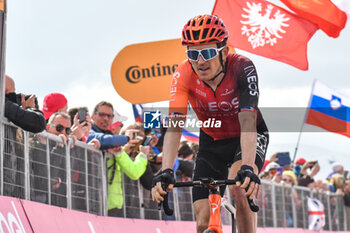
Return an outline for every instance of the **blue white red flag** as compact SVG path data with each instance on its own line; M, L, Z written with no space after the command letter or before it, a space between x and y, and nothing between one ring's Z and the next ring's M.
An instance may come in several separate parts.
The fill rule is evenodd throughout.
M182 131L182 135L187 141L199 143L199 136L186 130L187 129L183 129Z
M135 122L138 122L143 123L143 118L142 120L143 112L143 106L140 104L132 104L133 113L134 113Z
M305 123L317 126L331 132L338 133L348 137L350 137L350 97L341 92L337 90L332 89L318 81L315 81L314 84L310 101L310 105L307 114Z

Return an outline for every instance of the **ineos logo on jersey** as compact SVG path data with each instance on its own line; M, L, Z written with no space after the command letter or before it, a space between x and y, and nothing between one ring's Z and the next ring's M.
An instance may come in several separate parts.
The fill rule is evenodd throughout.
M206 106L202 101L198 100L197 101L197 106L201 106L204 110L214 112L218 111L227 112L234 110L232 109L238 110L239 104L238 97L236 97L232 99L231 102L227 101L222 101L218 102L216 101L208 102Z
M253 96L257 96L259 95L257 81L257 77L255 67L252 65L245 67L244 70L247 76L248 87L249 89L249 94Z

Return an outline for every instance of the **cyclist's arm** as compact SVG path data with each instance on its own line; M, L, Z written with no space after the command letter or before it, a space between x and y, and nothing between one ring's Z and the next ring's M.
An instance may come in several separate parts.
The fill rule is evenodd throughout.
M255 112L246 111L242 111L238 114L241 130L241 141L242 161L242 165L247 165L253 167L255 161L256 151L257 134L256 129L256 123L257 113Z
M169 168L172 169L174 165L177 154L182 133L182 129L179 127L174 128L168 129L165 135L163 149L163 151L162 170L165 170Z
M188 87L190 84L190 77L192 73L191 67L188 62L185 62L179 66L174 74L172 79L169 100L169 113L172 121L183 120L186 118L181 116L186 116L187 112L188 98ZM163 149L163 153L162 170L168 169L168 168L172 169L176 158L180 140L182 133L182 129L178 127L174 128L169 128L165 135ZM178 114L180 117L173 117Z

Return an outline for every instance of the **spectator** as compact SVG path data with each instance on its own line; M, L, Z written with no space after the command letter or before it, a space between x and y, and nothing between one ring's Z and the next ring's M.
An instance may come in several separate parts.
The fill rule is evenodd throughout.
M42 132L45 128L46 123L44 118L42 112L39 111L35 105L35 95L30 95L26 101L23 94L21 94L21 101L19 104L16 99L15 87L15 83L13 79L6 75L5 78L5 95L6 93L5 102L5 116L12 122L16 125L27 131L35 133Z
M333 163L332 166L332 172L328 175L326 179L329 180L330 180L331 176L335 174L339 174L343 175L345 171L344 172L344 168L342 164L338 163Z
M293 169L293 171L296 175L298 177L302 168L303 165L305 164L306 160L302 158L300 158L296 160L295 165Z
M298 177L298 180L299 186L302 186L311 188L315 188L315 184L316 186L314 179L313 179L315 175L319 172L320 168L320 167L317 161L307 161L302 167L302 168ZM310 169L310 172L308 172L308 169Z
M194 162L192 158L193 158L194 154L192 149L187 142L181 142L180 145L178 152L178 157L177 159L179 163L178 169L176 170L176 174L180 179L182 181L187 181L191 179L192 177L194 166Z
M68 106L67 105L68 102L66 98L63 94L57 93L49 93L51 94L47 94L44 98L43 105L42 113L43 111L46 120L48 120L54 112L62 112L67 113Z
M282 172L284 173L283 174L281 183L283 184L292 185L290 186L298 185L297 178L293 171L287 170ZM302 205L302 201L298 198L298 194L296 190L291 188L292 189L285 189L285 197L292 196L293 200L296 205L297 208L300 208ZM287 218L285 224L286 227L293 227L293 217L292 212L293 214L292 205L289 205L287 209L286 207L286 216Z
M71 126L72 134L70 135L74 135L77 139L81 141L86 142L88 137L90 133L91 127L92 127L91 118L86 107L80 107L78 108L72 108L67 112L70 116L71 122L72 128ZM98 149L100 148L100 142L96 139L91 139L88 144ZM80 123L78 111L81 109L84 109L86 113L85 120L81 122Z
M114 117L113 110L113 106L110 102L102 101L95 106L92 116L94 122L90 131L90 133L86 141L89 142L93 139L97 139L99 141L101 146L100 149L104 150L105 149L112 148L125 145L129 140L130 136L132 139L132 135L115 135L108 129L111 125Z
M107 149L110 155L107 161L108 175L108 199L107 203L108 209L108 215L116 217L123 217L123 213L122 209L124 200L123 198L122 177L123 172L132 180L138 180L144 173L146 169L148 158L150 151L150 146L145 146L139 145L138 154L134 157L134 161L130 158L129 154L133 152L139 141L135 140L130 140L125 146L124 148L118 147ZM132 213L127 213L127 217L134 217ZM131 191L129 190L124 190L124 192Z
M66 155L66 150L65 146L67 142L71 137L71 124L70 117L67 113L61 112L54 112L50 117L47 124L46 131L58 136L62 139L62 142L57 142L55 146L51 149L50 158L50 167L51 187L52 191L51 196L51 204L59 206L66 207L66 190L67 192L66 183L66 160L65 153Z
M22 130L17 130L17 127L5 125L4 136L4 158L2 158L3 162L3 179L4 183L3 188L3 194L5 195L24 198L24 191L20 184L24 183L23 175L24 169L23 147L19 143L23 143ZM15 94L15 83L13 79L6 75L5 78L5 117L17 126L25 130L35 133L43 131L46 123L42 113L40 112L35 104L35 95L30 95L26 100L23 94Z

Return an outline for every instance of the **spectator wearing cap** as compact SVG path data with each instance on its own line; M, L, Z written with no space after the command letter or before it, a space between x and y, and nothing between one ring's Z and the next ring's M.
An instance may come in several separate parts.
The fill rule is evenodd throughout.
M282 175L281 171L283 171L283 168L276 162L270 162L266 167L264 171L261 175L261 177L262 179L276 182L280 182ZM280 171L277 171L278 170Z
M68 102L66 98L63 94L59 93L49 93L51 94L47 94L44 98L43 105L42 113L43 111L46 120L48 120L53 113L58 112L62 112L67 113L68 106L67 105Z
M301 171L303 165L304 165L306 161L304 158L300 158L298 159L297 159L294 166L293 171L296 175L298 177Z

